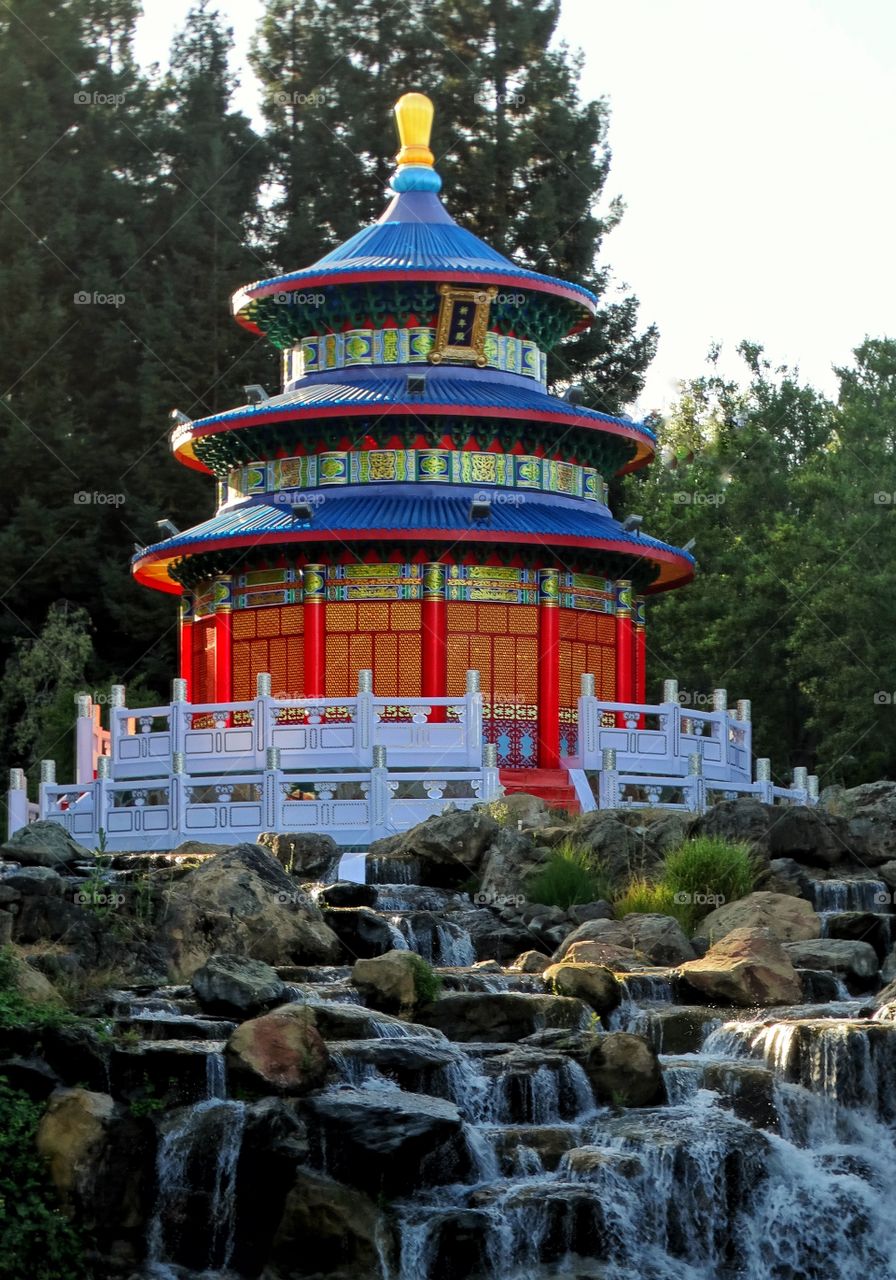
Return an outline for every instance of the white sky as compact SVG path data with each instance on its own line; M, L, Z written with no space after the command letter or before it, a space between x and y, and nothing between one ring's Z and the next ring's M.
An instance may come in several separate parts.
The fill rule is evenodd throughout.
M742 336L763 343L774 362L798 365L804 377L830 392L836 387L831 365L845 363L864 336L894 334L896 202L896 76L896 4L891 0L750 0L564 0L560 35L586 55L582 93L610 99L613 163L606 194L622 194L628 212L605 244L604 259L641 300L641 320L657 322L662 336L640 409L662 408L673 396L677 379L699 374L710 341L722 341L734 371L733 348ZM142 61L165 60L172 31L184 19L185 0L146 0L137 51ZM257 86L242 58L261 8L260 0L217 0L235 30L241 107L257 120Z

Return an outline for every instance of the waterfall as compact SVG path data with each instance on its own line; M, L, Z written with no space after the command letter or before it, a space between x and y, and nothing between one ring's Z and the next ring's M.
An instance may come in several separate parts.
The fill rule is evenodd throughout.
M206 1075L207 1099L225 1099L227 1095L226 1065L223 1053L216 1051L209 1051L206 1055Z
M160 1140L156 1162L157 1191L155 1208L148 1232L148 1259L150 1274L161 1279L170 1273L169 1264L183 1265L197 1270L226 1268L233 1251L236 1214L236 1174L245 1123L245 1104L211 1099L167 1116L168 1128Z
M892 892L884 881L877 879L832 879L814 881L812 886L814 907L817 912L833 914L847 912L880 912L884 906L889 906L893 896Z

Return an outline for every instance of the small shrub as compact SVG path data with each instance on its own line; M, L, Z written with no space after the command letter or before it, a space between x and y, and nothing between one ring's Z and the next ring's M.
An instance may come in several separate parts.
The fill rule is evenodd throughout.
M635 877L630 881L622 892L614 899L613 904L616 916L621 918L630 913L653 913L678 917L677 906L674 900L674 894L668 887L661 883L652 882L645 877Z
M530 901L567 910L572 906L610 897L612 884L607 870L571 841L567 839L555 849L549 861L530 878L526 886L526 895Z
M428 1003L436 999L442 990L443 983L441 978L421 956L413 953L412 961L415 995L417 1004Z
M24 998L16 985L15 972L16 966L21 962L10 947L5 947L0 950L0 1028L43 1027L55 1026L77 1022L77 1017L68 1010L52 1005L32 1002Z
M692 928L716 907L743 897L752 892L761 868L749 845L727 841L721 838L704 836L687 841L667 854L664 860L660 881L674 895L677 915L685 927Z

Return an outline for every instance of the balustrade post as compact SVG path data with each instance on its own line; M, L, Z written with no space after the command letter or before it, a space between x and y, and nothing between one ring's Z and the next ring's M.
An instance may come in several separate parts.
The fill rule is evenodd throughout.
M272 692L272 678L269 672L258 672L256 676L256 696L254 734L253 733L255 761L256 767L263 767L267 748L271 744L274 725L271 708Z
M85 784L93 780L94 774L94 720L92 699L88 693L78 693L77 698L77 714L75 730L75 782Z
M124 684L112 684L110 688L109 701L109 728L110 734L109 749L111 758L115 761L119 758L118 737L121 732L127 733L126 717L117 714L126 708L126 689Z
M759 797L765 804L774 804L773 784L771 772L771 762L769 758L757 758L755 768L756 782L760 784Z
M9 787L7 795L7 837L11 837L16 831L28 824L27 778L24 770L20 768L11 768L9 774Z
M388 779L387 754L385 746L378 744L372 748L372 766L370 776L369 807L371 838L375 839L392 833L390 822L391 795Z
M357 711L356 740L358 756L358 764L364 767L371 767L373 745L377 722L375 718L373 702L373 670L361 668L358 672L357 683Z
M808 769L805 767L796 767L793 769L792 782L792 789L803 794L793 799L792 804L799 806L806 806L808 799Z
M490 802L499 798L504 791L500 781L497 759L497 745L493 743L484 743L482 749L482 773L483 781L481 793L481 799L486 802Z
M591 673L582 673L580 680L580 695L578 701L578 751L583 769L596 768L599 736L598 729L595 690L595 676Z
M703 757L701 753L695 752L688 755L688 807L694 812L702 815L706 810L706 785L703 773Z
M469 767L478 768L482 766L483 760L483 703L479 670L468 670L466 674L465 697L465 728L466 762Z
M617 754L614 748L606 748L602 750L601 761L601 766L598 778L598 807L602 809L610 809L619 807L620 797L620 792L617 768Z
M267 746L265 753L265 765L262 784L263 798L263 811L266 829L275 831L282 830L284 825L282 817L283 792L282 785L283 776L280 766L281 761L279 747Z
M819 799L819 779L817 775L809 774L807 780L807 802L809 806L813 807L817 806Z
M93 823L95 839L98 844L100 837L100 831L108 831L108 816L110 803L109 784L112 778L112 760L108 757L100 757L97 762L97 775L93 787L93 800L94 804Z
M187 704L188 698L188 682L181 677L172 679L171 703L169 709L169 737L172 763L176 755L184 753L188 720Z
M45 759L40 762L40 774L39 795L40 817L45 818L50 814L50 803L46 788L56 783L56 770L55 761L51 759Z

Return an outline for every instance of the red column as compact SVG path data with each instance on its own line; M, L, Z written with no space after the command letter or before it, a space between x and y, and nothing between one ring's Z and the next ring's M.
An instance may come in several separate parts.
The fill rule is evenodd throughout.
M191 593L185 593L180 599L179 630L179 677L186 681L188 701L192 700L192 696L194 684L193 675L193 598Z
M538 685L538 764L540 768L557 769L560 763L559 649L559 571L555 569L540 569L539 576Z
M644 596L635 596L634 602L634 698L636 702L642 704L646 703L646 613ZM639 718L638 728L645 728L645 718L642 714Z
M215 703L232 701L232 579L225 574L215 580Z
M326 567L319 564L308 564L303 571L304 625L304 697L323 697L325 693L326 672L325 661L326 626Z
M621 579L616 582L616 691L615 700L619 702L630 702L634 700L634 647L632 609L632 585L629 580ZM624 715L620 711L616 716L617 727L626 727Z
M447 697L447 640L446 573L445 566L437 562L429 562L423 566L423 591L421 621L422 674L421 693L424 698ZM446 718L446 708L434 707L429 717L430 722L443 722Z

